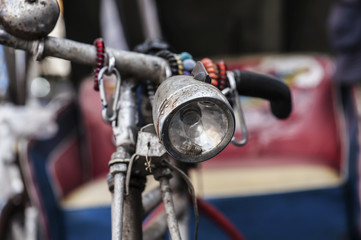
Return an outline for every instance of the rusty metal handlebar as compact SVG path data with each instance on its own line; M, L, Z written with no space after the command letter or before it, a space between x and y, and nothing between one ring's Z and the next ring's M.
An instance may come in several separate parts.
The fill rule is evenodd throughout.
M51 37L47 37L43 39L31 41L18 38L11 35L4 30L0 29L0 44L17 49L24 50L35 56L38 61L45 57L55 57L86 65L95 66L96 62L96 49L93 45L81 43L71 40ZM115 65L121 75L150 80L156 82L161 82L165 79L170 76L170 71L167 62L163 59L158 57L132 52L107 48L107 53L115 58ZM105 62L107 63L109 57L106 57Z

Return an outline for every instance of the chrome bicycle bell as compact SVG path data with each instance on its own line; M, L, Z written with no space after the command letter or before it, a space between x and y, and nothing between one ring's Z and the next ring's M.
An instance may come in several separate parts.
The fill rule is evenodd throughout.
M16 37L28 40L33 40L42 38L48 35L52 31L56 24L59 17L60 12L60 8L58 4L57 0L0 0L0 23L5 30L9 33Z

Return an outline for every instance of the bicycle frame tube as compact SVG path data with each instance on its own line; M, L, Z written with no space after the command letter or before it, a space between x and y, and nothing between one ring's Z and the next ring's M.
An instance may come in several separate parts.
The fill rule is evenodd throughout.
M125 175L127 168L127 163L117 163L110 166L110 172L113 177L113 185L114 185L113 189L111 209L112 229L112 238L113 240L117 239L122 240L123 222L123 215L124 195Z
M141 193L143 192L145 184L145 177L133 174L129 186L129 191L128 195L125 195L125 176L127 171L130 158L135 152L135 148L137 129L137 103L135 91L136 89L136 84L134 79L125 79L122 83L120 90L119 110L117 120L113 124L113 132L117 148L109 163L110 168L110 172L113 178L112 216L112 240L129 239L142 239L142 200Z

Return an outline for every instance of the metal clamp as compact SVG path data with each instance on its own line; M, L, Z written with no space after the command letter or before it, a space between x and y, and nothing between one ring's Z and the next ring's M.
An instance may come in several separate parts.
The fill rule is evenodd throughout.
M45 46L44 39L40 39L42 40L36 41L34 42L33 51L34 59L37 61L39 61L43 59L44 57L44 52Z
M98 78L99 89L102 106L102 116L105 121L110 123L116 120L117 118L118 113L119 109L120 91L121 83L121 79L119 71L115 68L113 63L113 65L106 66L101 69L99 73ZM108 75L115 74L116 78L116 86L114 98L112 108L112 112L110 117L107 113L108 109L108 104L107 95L103 78L104 74ZM112 62L109 59L110 63Z
M234 75L235 74L231 71L227 71L227 76L230 84L230 88L231 88L229 92L231 94L232 98L234 101L233 110L235 114L236 123L236 127L240 127L242 132L242 139L237 140L234 136L232 139L232 143L236 146L242 146L246 144L248 140L248 133L246 125L242 108L239 96L236 87L236 83Z
M110 75L111 75L115 67L115 60L114 56L113 56L109 53L107 53L109 61L108 59L108 67L107 74Z

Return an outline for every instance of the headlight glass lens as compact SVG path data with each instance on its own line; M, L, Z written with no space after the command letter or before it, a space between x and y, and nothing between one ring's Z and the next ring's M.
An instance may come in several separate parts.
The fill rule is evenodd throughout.
M221 108L214 103L207 101L200 101L198 102L194 102L179 109L174 115L170 122L169 129L169 139L174 149L181 154L191 155L195 156L205 154L218 146L222 141L226 135L228 130L228 120L226 115Z

